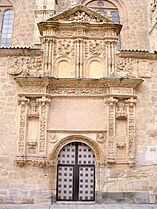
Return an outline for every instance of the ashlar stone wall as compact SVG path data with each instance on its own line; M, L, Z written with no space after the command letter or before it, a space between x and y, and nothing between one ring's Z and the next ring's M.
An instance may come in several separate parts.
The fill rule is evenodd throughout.
M92 139L96 143L100 150L103 148L104 164L100 163L96 164L97 173L96 178L97 185L96 189L97 201L106 203L119 201L123 202L140 203L155 202L157 198L157 186L156 182L157 172L156 160L157 152L157 135L156 131L157 119L157 104L156 93L157 89L156 82L157 70L156 55L143 53L129 52L125 51L118 55L117 60L121 60L117 65L119 76L126 73L128 78L139 77L143 79L143 83L139 87L136 92L138 100L136 106L136 141L135 164L131 167L124 163L114 163L110 165L106 164L107 148L108 141L104 140L96 141L94 132L84 132L84 135ZM10 69L10 60L14 57L16 64L16 57L22 55L24 60L30 56L35 57L41 57L41 52L29 50L14 50L8 49L7 53L3 51L0 61L1 64L0 69L0 101L1 107L0 121L1 133L0 156L0 200L1 204L8 203L50 203L52 198L55 202L56 186L56 165L54 160L48 167L42 167L35 165L29 163L22 167L17 166L15 158L18 152L19 114L18 96L20 91L20 87L14 79L16 75L22 75L28 77L23 68L23 72L14 70L19 68L14 64ZM47 153L48 159L51 163L51 157L57 146L63 139L72 134L73 135L80 133L75 126L76 132L55 132L57 139L53 137L49 140ZM56 99L52 99L51 109L55 108ZM95 97L91 104L95 101L95 109L98 102ZM121 69L124 63L129 68ZM77 107L76 100L74 109L71 108L72 113ZM128 56L128 55L131 54L131 63ZM142 64L138 65L139 63L143 63L144 67L140 68ZM29 68L32 73L34 68ZM24 62L20 67L24 65L27 65ZM48 132L50 135L55 133ZM50 122L51 126L54 124ZM63 102L65 101L60 98ZM51 110L51 115L53 115ZM49 127L50 129L54 127Z

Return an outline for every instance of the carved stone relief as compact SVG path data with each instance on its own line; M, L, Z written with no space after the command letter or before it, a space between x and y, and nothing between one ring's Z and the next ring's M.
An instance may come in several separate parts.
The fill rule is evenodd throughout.
M127 119L127 111L125 103L123 100L121 100L117 102L116 107L116 119L123 120Z
M118 57L117 55L116 60L116 69L115 76L118 77L138 78L150 78L152 77L152 73L154 69L154 62L153 60L141 59L134 58L130 57Z
M97 41L95 40L94 42L90 42L89 47L89 52L93 55L100 55L102 52L102 48L101 44Z
M58 138L56 134L54 133L49 133L48 135L48 139L49 143L56 143L58 140Z
M24 97L21 98L19 98L20 112L20 124L19 133L18 150L18 155L16 157L16 161L17 165L22 166L26 163L26 132L27 116L27 105L29 101L30 100Z
M135 75L134 74L134 69L133 58L127 57L123 58L117 58L116 61L116 75L120 77L129 77L133 78L137 76Z
M105 133L97 133L96 138L97 142L100 143L105 143L107 139L107 134Z
M106 94L107 91L106 88L52 88L50 91L51 94L56 95L66 95L64 96L68 95L66 96L70 95L68 96L73 95L77 96L80 95L80 96L83 95L81 96L88 95L102 95Z
M132 97L129 99L125 99L110 97L105 100L105 102L108 107L108 131L107 129L108 137L108 153L107 162L108 164L115 163L116 158L117 158L117 162L127 162L132 166L134 165L135 161L135 113L135 109L136 99L132 98ZM124 121L123 124L123 128L128 130L125 130L126 135L123 135L123 129L119 134L121 134L117 136L116 133L117 125L121 122L119 121ZM128 157L126 154L128 153ZM126 148L127 145L127 150ZM117 155L118 152L118 157ZM128 152L127 151L128 148Z
M115 107L117 100L112 97L109 97L111 98L106 99L105 103L107 103L108 109L108 151L107 162L110 163L115 163L115 150L114 145L115 141L114 143L115 133Z
M38 166L43 167L47 166L46 144L46 138L47 138L46 134L47 126L47 122L48 106L51 100L45 97L39 98L30 98L22 97L20 98L19 99L19 103L21 108L20 117L19 141L18 144L18 154L16 157L16 161L17 165L22 166L24 166L27 162L27 164L31 164L35 166ZM39 137L38 141L28 141L27 143L27 134L28 129L27 125L30 119L35 119L33 118L37 118L39 125L40 129L39 130Z
M59 41L58 47L58 51L60 55L66 56L70 54L71 50L71 41L63 40L61 41Z
M28 117L34 117L38 118L39 116L39 105L38 100L34 99L31 99L28 106Z
M23 69L22 70L23 63L23 59L25 58L21 57L11 57L10 59L9 57L8 69L8 71L7 69L8 74L13 75L17 75L21 73Z
M68 19L65 20L70 21L85 22L98 22L98 23L103 21L99 19L94 17L95 16L90 15L85 12L80 12L82 11L78 12L80 11L77 12L69 18L68 16Z
M13 75L17 75L21 74L23 76L39 76L43 75L42 68L42 58L37 56L38 57L10 57L8 63L8 74Z

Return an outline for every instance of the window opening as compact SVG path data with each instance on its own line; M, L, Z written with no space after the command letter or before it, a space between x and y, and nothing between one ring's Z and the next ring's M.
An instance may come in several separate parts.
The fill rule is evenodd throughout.
M13 8L11 4L8 0L2 0L4 1L0 1L0 47L10 47L11 43L12 33L13 26L14 14Z
M4 46L9 47L11 44L12 32L13 22L14 12L11 10L7 10L4 14L3 24L2 28L1 41L1 47L6 47Z

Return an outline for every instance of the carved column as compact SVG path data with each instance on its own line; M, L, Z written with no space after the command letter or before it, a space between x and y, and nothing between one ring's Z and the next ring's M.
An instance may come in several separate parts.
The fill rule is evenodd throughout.
M38 162L37 162L39 166L43 167L46 166L47 161L46 157L47 159L46 150L46 141L47 137L46 133L47 127L47 120L49 105L51 101L51 100L45 97L41 97L43 98L39 99L39 105L40 103L39 108L40 109L39 112L40 112L39 115L39 124L40 130L39 135L39 139L38 156Z
M115 163L115 141L114 143L115 135L115 112L117 99L115 99L112 97L111 97L107 99L106 102L108 106L108 118L107 116L108 120L107 127L108 145L108 151L107 162L110 163Z
M127 100L128 104L128 162L130 165L131 167L135 162L135 105L137 101L136 99L130 98L131 99Z
M16 157L16 161L17 165L22 166L24 166L26 162L26 133L27 129L26 131L27 123L27 115L28 105L29 99L25 98L26 97L21 97L20 99L19 97L20 111L20 116L19 133L18 150L18 155Z

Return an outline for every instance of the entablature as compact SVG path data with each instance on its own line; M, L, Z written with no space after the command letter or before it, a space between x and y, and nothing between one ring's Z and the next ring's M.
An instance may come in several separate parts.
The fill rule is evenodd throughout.
M111 96L127 98L131 96L132 96L136 97L135 93L135 89L144 81L141 79L115 78L109 77L98 79L58 79L51 77L16 77L15 79L20 86L21 86L21 90L19 95L42 95L46 94L53 97L54 96L98 96L109 97Z

